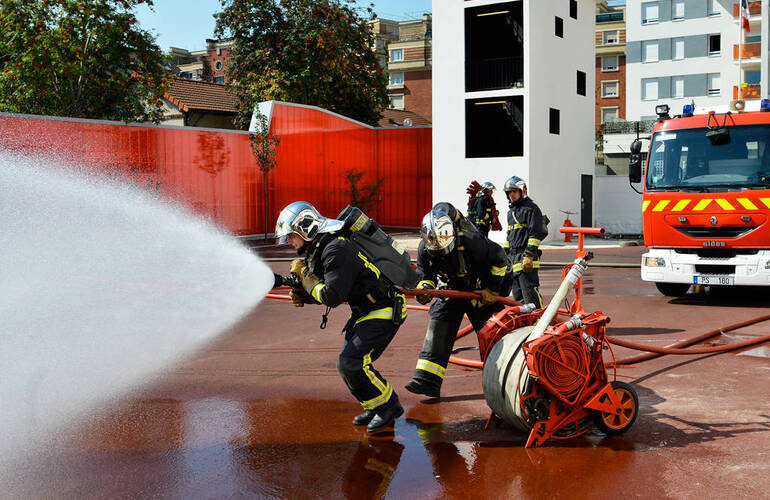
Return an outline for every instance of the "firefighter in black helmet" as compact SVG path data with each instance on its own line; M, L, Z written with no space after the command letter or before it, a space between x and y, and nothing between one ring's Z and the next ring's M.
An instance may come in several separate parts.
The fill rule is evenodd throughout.
M512 266L513 276L512 290L514 299L526 303L533 303L537 308L542 308L542 297L539 290L539 282L538 271L540 263L539 257L542 252L538 247L547 234L547 230L540 208L528 197L526 184L524 180L516 176L511 176L505 183L504 190L509 201L508 224L507 238L504 245Z
M469 219L484 236L488 236L491 227L496 216L496 207L492 195L496 188L491 182L484 182L481 186L481 190L474 196L472 201L469 201Z
M463 316L467 314L474 328L478 331L492 315L504 307L496 301L498 295L507 296L510 290L510 270L504 250L496 243L486 238L449 203L439 203L423 218L417 260L418 271L423 272L423 280L418 284L417 289L433 289L439 287L446 289L478 292L481 296L480 300L460 299L436 299L430 309L430 319L423 347L418 360L414 376L405 386L410 392L435 397L439 396L447 365ZM430 303L431 297L417 295L417 300L422 304Z
M345 341L337 362L338 371L354 397L360 402L366 412L353 418L354 425L367 425L368 433L376 433L393 426L395 421L404 411L393 388L371 364L380 356L393 338L400 325L406 317L405 297L381 277L380 270L373 264L349 241L338 233L344 228L341 221L325 218L308 202L295 202L283 209L277 221L275 234L279 244L290 243L305 259L294 259L290 272L300 278L303 290L291 290L293 305L300 307L307 303L327 305L327 310L347 301L353 313L344 328Z

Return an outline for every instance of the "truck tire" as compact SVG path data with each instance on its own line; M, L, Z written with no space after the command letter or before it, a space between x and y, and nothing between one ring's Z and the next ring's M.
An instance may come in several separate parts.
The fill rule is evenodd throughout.
M655 282L655 285L659 292L666 296L678 297L685 296L691 285L687 284L675 283L669 283Z

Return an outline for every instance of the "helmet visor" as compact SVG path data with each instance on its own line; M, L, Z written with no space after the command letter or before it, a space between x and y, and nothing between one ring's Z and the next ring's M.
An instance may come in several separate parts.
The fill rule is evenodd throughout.
M441 215L437 217L428 214L423 224L421 232L421 237L424 241L426 250L432 255L445 255L451 252L454 248L455 234L454 226L451 219L448 215Z

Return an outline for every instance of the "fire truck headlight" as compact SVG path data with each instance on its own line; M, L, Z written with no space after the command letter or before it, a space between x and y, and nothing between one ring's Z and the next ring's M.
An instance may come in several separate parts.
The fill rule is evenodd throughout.
M666 265L665 259L660 257L646 257L644 260L644 266L649 267L665 267Z

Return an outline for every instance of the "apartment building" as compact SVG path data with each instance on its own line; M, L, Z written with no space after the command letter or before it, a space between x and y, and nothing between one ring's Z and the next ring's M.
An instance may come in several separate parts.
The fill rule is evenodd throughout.
M395 21L384 19L376 19L369 23L375 36L373 49L388 75L389 108L410 112L430 122L432 118L432 15L426 14L420 19L401 21Z
M167 52L173 64L177 76L184 79L223 84L226 83L226 70L230 57L231 50L234 43L233 39L222 40L206 39L206 49L193 51L175 47L168 48Z
M515 174L527 180L530 194L552 220L560 220L559 210L581 213L577 223L590 226L593 220L593 196L595 89L594 55L596 2L592 0L444 0L434 3L433 106L433 202L448 201L464 211L466 206L465 188L471 180L490 181L497 185L495 200L504 216L507 204L502 188L507 178ZM504 235L503 231L490 233L492 240L503 241ZM551 238L561 236L552 230Z
M749 100L748 107L758 106L758 100L763 93L760 86L762 72L767 70L767 49L761 50L766 42L762 36L767 0L750 2L750 32L741 29L738 4L733 0L627 0L627 119L632 120L655 118L655 105L663 103L669 104L674 112L680 112L683 105L694 101L697 108L710 108L729 105L730 101L740 97ZM743 48L739 65L739 45Z
M626 118L626 47L625 6L609 6L607 2L603 0L597 4L596 23L596 71L597 90L596 103L596 121L597 129L604 123L608 121L615 121Z

